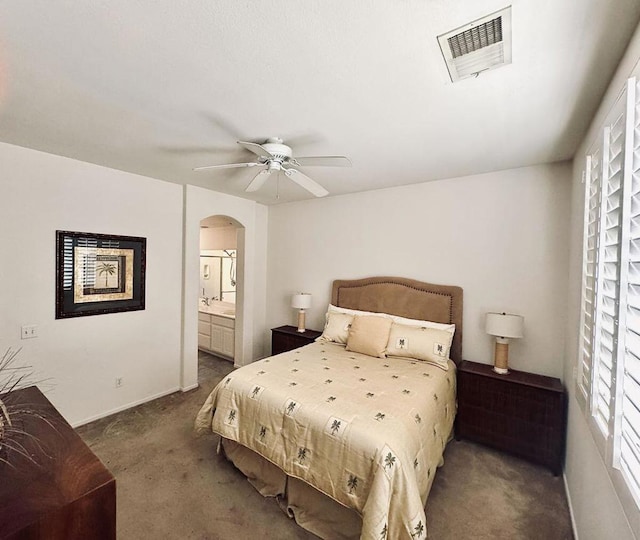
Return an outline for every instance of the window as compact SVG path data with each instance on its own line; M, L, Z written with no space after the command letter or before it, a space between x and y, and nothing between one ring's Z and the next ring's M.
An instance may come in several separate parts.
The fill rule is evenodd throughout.
M585 196L580 350L577 381L578 395L597 443L617 487L622 486L640 508L640 84L632 77L609 113L599 138L590 148L585 165Z

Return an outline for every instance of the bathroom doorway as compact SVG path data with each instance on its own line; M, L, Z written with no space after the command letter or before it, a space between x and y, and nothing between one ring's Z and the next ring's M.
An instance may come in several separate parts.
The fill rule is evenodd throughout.
M241 314L241 304L238 300L243 288L242 273L238 271L239 263L244 254L242 236L244 230L238 221L228 216L214 215L201 220L200 227L198 324L198 341L199 379L200 383L207 379L212 370L217 372L221 363L234 362L237 339L241 338L235 328L241 328L235 323Z

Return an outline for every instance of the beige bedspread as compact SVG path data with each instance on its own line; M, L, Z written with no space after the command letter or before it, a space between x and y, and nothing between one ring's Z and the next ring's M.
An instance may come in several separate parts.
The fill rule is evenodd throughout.
M452 429L455 412L455 367L452 361L448 372L426 363L409 359L391 358L381 359L347 351L343 346L331 343L315 343L299 349L259 361L234 371L213 390L198 414L195 425L198 430L212 430L257 452L290 475L305 481L339 502L358 511L363 517L362 539L410 539L427 538L424 507L432 479Z

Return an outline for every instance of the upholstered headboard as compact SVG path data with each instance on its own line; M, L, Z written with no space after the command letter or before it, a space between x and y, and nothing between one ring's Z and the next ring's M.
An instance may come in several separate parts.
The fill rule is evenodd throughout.
M332 304L341 307L366 311L387 313L404 317L457 325L449 357L458 365L462 358L462 321L463 293L462 288L455 286L438 285L405 278L391 277L373 277L355 280L334 280L332 290Z

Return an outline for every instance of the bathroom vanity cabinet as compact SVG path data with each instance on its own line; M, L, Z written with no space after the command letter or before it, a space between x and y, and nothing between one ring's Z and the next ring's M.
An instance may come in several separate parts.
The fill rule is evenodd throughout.
M198 319L198 348L205 351L230 359L234 358L235 328L235 319L213 314L199 312Z

